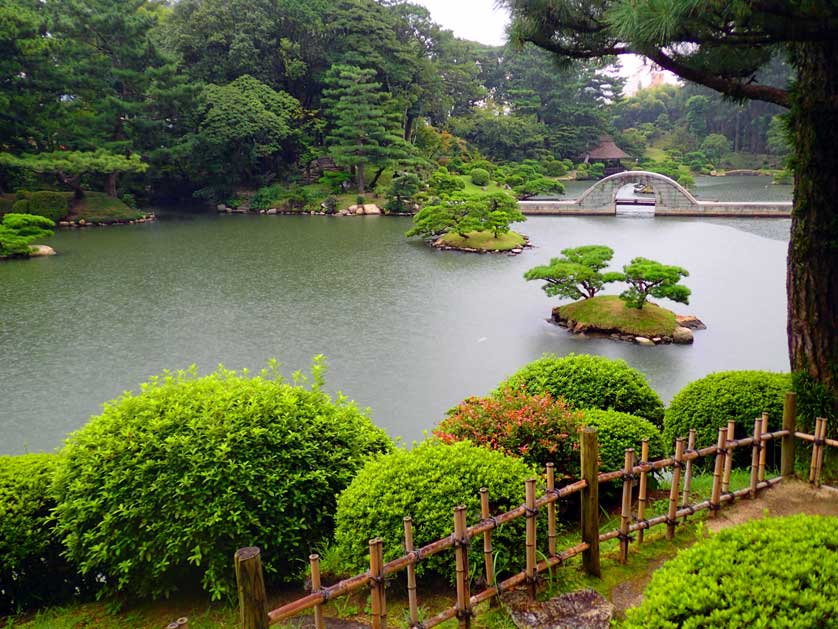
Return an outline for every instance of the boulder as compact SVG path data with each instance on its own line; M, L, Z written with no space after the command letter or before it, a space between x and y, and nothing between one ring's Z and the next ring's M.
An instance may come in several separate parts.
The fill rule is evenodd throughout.
M278 209L276 208L271 208L266 211L266 214L271 215L275 215L278 213Z
M44 245L31 245L30 250L30 257L35 257L56 255L55 250L51 247Z
M597 592L591 589L587 589L563 594L543 602L530 603L526 593L519 591L513 592L503 597L503 602L507 609L514 624L520 629L609 629L614 612L614 606Z
M221 203L216 206L216 210L219 212L223 212L227 211L227 207L225 204Z
M381 209L375 204L363 204L363 214L368 215L378 215L382 214Z
M639 336L638 336L634 338L635 343L645 346L653 346L656 344L650 339L645 337Z
M72 224L68 221L59 221L58 225L61 227L68 227Z
M706 329L706 325L694 315L676 315L676 321L679 326L694 330L702 330Z
M688 327L677 326L674 331L672 336L674 344L692 344L694 340L693 333Z

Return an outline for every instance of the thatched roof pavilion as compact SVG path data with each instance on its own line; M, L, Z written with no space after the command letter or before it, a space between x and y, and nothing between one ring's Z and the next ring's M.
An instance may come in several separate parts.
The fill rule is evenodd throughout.
M614 142L612 137L604 135L599 138L599 145L589 151L585 155L585 162L600 161L604 163L606 176L620 172L625 170L620 163L621 159L629 158L630 156L617 146Z

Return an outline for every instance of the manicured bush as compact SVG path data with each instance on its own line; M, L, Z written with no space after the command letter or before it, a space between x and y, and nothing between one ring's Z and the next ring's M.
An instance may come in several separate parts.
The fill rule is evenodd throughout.
M449 174L448 168L440 168L432 174L428 182L430 194L445 198L465 189L465 182L458 176Z
M612 471L623 468L626 448L634 448L637 462L640 460L642 439L649 439L649 460L655 460L663 457L665 450L660 431L656 426L644 418L621 412L608 410L589 409L584 411L582 421L584 425L597 428L600 457L600 470L605 471Z
M103 413L69 438L56 479L58 527L70 554L84 573L102 576L107 591L155 597L198 582L216 599L235 591L231 560L237 547L259 545L268 582L295 575L312 548L331 535L336 497L369 457L392 449L388 437L352 404L341 398L335 401L322 391L322 365L316 360L312 388L282 382L275 362L257 377L220 368L210 376L198 377L195 368L151 378L136 396L130 392L105 405Z
M487 186L490 180L490 175L488 171L482 168L473 168L470 172L471 181L474 185L479 186Z
M50 493L58 458L56 454L29 454L20 456L0 456L0 615L16 612L65 600L77 592L87 588L75 569L61 555L63 548L60 538L53 529L54 521L50 510L56 505Z
M736 420L738 437L753 432L754 419L764 412L769 413L769 430L779 430L782 426L783 400L786 392L792 390L791 375L761 371L729 371L714 373L690 383L675 395L665 413L663 435L669 447L676 437L687 437L690 428L696 429L696 442L701 448L717 442L719 428L726 426L729 419Z
M659 426L663 417L663 404L659 397L651 388L642 373L632 368L624 360L614 360L592 355L569 355L561 358L548 354L526 365L498 386L498 392L508 387L517 388L523 387L531 394L549 392L555 397L562 397L573 407L581 409L597 408L606 410L611 409L644 417Z
M677 557L655 571L641 605L627 611L626 629L646 629L738 627L802 628L835 626L838 610L838 518L798 515L792 517L756 520L725 530L680 552Z
M380 536L384 541L385 562L398 557L403 553L403 517L411 516L414 528L414 543L418 547L451 534L453 527L453 506L466 505L469 525L480 518L479 488L487 486L493 515L518 507L525 500L525 480L537 474L520 459L466 442L459 442L448 445L432 439L408 451L400 449L367 464L338 499L335 539L350 574L362 571L369 567L369 539ZM493 533L493 547L499 555L496 563L499 571L519 570L524 556L524 517L501 527ZM446 552L425 559L417 564L417 574L432 574L454 580L455 570L452 553ZM470 552L471 566L481 566L482 546L473 543Z
M521 389L505 389L495 397L470 397L448 411L447 416L434 430L434 435L445 443L468 440L475 444L498 450L508 455L522 457L524 461L541 469L549 462L554 463L557 477L566 476L576 478L579 474L578 430L582 416L581 412L571 410L563 399L556 399L549 393L532 395Z
M553 159L546 159L541 162L541 167L544 174L549 177L558 177L566 175L568 171L568 167L561 161Z
M49 191L38 191L26 193L25 198L15 202L13 206L13 212L46 217L55 222L56 222L67 216L69 212L68 201L68 194L59 192Z
M35 240L53 235L51 228L55 226L53 221L45 217L28 214L9 213L3 215L0 221L0 257L28 257L31 251L30 244Z

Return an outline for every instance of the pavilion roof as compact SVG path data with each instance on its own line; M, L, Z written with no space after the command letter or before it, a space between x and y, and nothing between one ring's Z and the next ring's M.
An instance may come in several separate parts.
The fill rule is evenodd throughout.
M631 157L614 143L613 138L604 135L600 137L600 142L598 146L588 151L587 156L589 160L616 160Z

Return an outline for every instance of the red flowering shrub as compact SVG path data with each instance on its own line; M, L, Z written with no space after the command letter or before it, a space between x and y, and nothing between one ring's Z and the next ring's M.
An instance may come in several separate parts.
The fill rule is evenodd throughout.
M524 390L507 387L492 397L470 397L448 412L446 418L434 429L434 435L446 444L469 439L474 444L498 450L506 454L521 457L528 463L543 466L548 462L554 463L557 477L567 476L579 477L578 430L582 422L582 412L571 410L562 397L557 399L549 393L531 395Z

